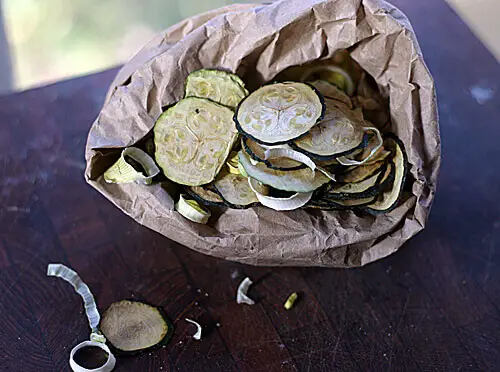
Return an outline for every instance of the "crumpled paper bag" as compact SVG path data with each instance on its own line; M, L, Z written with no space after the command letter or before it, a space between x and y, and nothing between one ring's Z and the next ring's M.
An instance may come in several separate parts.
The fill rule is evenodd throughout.
M398 9L381 0L285 0L266 5L233 5L190 18L160 33L128 63L122 69L111 86L103 108L90 131L86 148L86 180L119 208L138 222L190 248L209 255L254 265L349 267L364 265L391 254L425 226L435 193L440 163L440 140L434 82L424 62L416 37L408 20ZM222 209L215 212L209 225L199 225L186 220L174 210L175 187L169 182L146 186L134 184L106 184L102 177L103 172L115 161L123 147L132 146L150 132L163 108L182 98L185 79L189 72L202 68L219 68L236 72L252 88L269 81L287 67L330 57L340 48L347 48L353 57L375 80L390 103L391 128L405 144L410 164L410 174L404 199L401 205L388 214L375 216L349 211L298 210L280 213L264 207L241 210Z

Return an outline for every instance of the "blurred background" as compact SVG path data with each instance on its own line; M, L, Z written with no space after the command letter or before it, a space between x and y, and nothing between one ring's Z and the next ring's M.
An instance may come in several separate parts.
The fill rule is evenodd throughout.
M232 3L251 3L251 1L211 0L2 0L3 26L5 35L0 41L2 49L0 59L0 91L19 90L41 85L72 76L90 73L118 65L126 61L159 31L189 16ZM500 13L500 0L447 0L462 18L500 60L500 25L497 18Z

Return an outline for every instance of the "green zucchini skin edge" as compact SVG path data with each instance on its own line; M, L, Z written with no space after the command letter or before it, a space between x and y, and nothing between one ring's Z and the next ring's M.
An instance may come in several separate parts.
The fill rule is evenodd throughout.
M236 108L233 118L233 120L239 133L246 137L251 139L258 143L263 144L269 146L274 146L284 144L289 144L294 143L290 141L297 140L307 135L309 131L306 132L296 137L287 140L271 143L260 140L249 134L244 131L241 126L237 118L238 114L240 108L242 103L250 96L250 94L240 101L240 102ZM315 125L324 119L325 114L326 110L326 104L325 100L323 96L315 87L308 83L300 82L300 84L304 84L310 87L316 94L319 98L321 106L322 106L320 115L316 121ZM282 83L286 83L287 82L274 81L261 86L264 86ZM296 82L291 81L295 84Z
M401 200L409 168L409 163L408 158L404 144L394 133L389 133L384 136L390 138L395 141L397 145L401 147L403 158L403 173L402 180L398 196L395 202L388 208L384 210L375 210L367 206L362 208L362 210L376 216L377 215L385 214L390 212L396 208L399 204ZM394 163L394 169L396 167Z
M229 205L224 202L215 202L209 201L203 198L199 195L191 190L189 187L185 187L185 189L186 193L190 195L192 198L206 206L210 206L229 207L227 206ZM220 194L215 190L209 190L215 192L216 194L220 196ZM202 187L206 187L204 186L199 186ZM221 197L223 200L225 199Z
M107 341L106 344L110 349L114 355L118 356L122 356L126 357L133 356L140 354L144 352L157 350L167 345L174 334L174 328L173 324L167 316L163 309L153 305L144 301L140 301L133 299L126 299L126 301L134 302L138 302L143 304L148 305L158 310L168 327L167 333L162 340L158 343L148 348L134 351L124 351L115 347L111 342Z
M387 187L393 181L395 174L395 166L391 162L387 162L382 171L378 179L376 184L366 191L362 193L350 194L345 192L345 195L350 197L334 199L327 199L328 194L326 190L321 190L317 195L318 199L310 201L309 205L320 207L326 207L325 210L350 210L359 209L363 210L368 204L356 206L347 206L339 205L335 200L339 201L353 199L359 199L373 197L374 199L369 203L371 204ZM391 173L383 183L381 182L387 167L391 167Z
M363 178L356 182L360 182L364 181L378 172L386 166L387 162L386 162L379 168L374 170ZM346 182L342 182L342 176L341 175L339 181L340 183L344 183ZM350 172L347 172L343 173L347 175Z
M320 206L320 207L333 208L329 210L354 210L361 209L366 206L373 203L376 199L377 196L374 196L371 200L363 204L358 205L354 206L346 206L338 203L333 200L328 200L314 201L309 204L313 205ZM340 203L343 200L339 200ZM329 209L324 209L327 210Z
M268 167L275 170L286 171L293 171L303 169L307 167L308 166L304 164L293 167L287 168L279 167L272 165L272 164L269 160L265 160L258 157L250 148L247 144L246 142L249 138L245 136L243 136L242 141L244 149L244 150L250 157L256 161L263 163Z
M329 193L327 190L323 196L325 198L329 198L333 200L338 200L359 199L366 198L378 195L384 188L384 185L387 185L387 182L394 177L395 170L392 164L387 162L380 168L380 174L377 179L374 185L370 187L366 190L362 192L356 193ZM391 167L391 171L387 179L382 183L383 178L387 170L387 167Z
M311 158L318 160L332 160L342 156L348 155L357 150L365 148L368 144L369 140L368 139L368 134L364 134L361 143L357 146L349 150L331 155L320 155L310 152L306 150L302 149L293 142L290 142L289 145L291 147L295 150L303 153Z

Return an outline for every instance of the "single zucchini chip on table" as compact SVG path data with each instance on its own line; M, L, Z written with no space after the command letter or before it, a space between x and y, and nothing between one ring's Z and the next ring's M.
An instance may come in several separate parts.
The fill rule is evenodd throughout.
M250 186L247 178L242 176L227 172L222 171L214 182L214 187L216 191L220 196L230 207L239 209L240 208L247 208L255 205L260 201ZM263 190L261 192L266 193Z
M173 326L158 308L140 302L124 300L111 304L102 317L100 325L100 329L106 338L116 350L125 353L135 353L159 345L166 344L173 333Z
M225 71L208 69L200 69L189 74L186 80L185 97L193 97L206 98L234 109L244 97L248 96L248 92L245 88L244 83L237 75Z
M387 213L394 209L398 204L401 196L408 171L409 165L404 145L401 140L394 135L390 133L383 144L393 152L392 162L395 170L392 185L389 189L381 194L375 202L367 206L365 210L373 214Z
M306 154L311 157L322 160L334 159L340 156L348 154L358 149L366 146L367 137L363 126L363 122L355 113L350 110L340 108L338 104L334 101L329 99L325 99L327 107L325 117L319 124L312 128L306 136L294 141L290 144L293 148Z
M307 167L306 165L295 160L288 158L282 158L266 159L265 152L269 147L265 145L262 145L253 140L249 138L243 137L242 140L242 147L245 151L253 160L264 163L270 168L278 170L287 171L302 169ZM286 145L278 145L281 146L290 147Z
M214 190L213 183L201 186L190 186L185 189L188 194L196 200L201 203L208 206L228 206L218 193Z
M309 192L315 190L324 184L328 183L330 179L320 171L313 171L308 168L292 171L281 171L269 168L265 164L261 163L252 164L249 157L244 150L240 150L239 155L240 164L245 170L249 177L251 177L266 185L268 185L276 189L281 190L295 192Z
M253 92L242 101L238 107L234 116L236 125L242 134L260 143L270 145L282 144L305 135L323 116L325 109L322 96L311 86L303 83L291 82L268 84Z
M225 162L238 136L237 131L232 120L233 112L228 108L207 99L189 97L180 101L162 114L156 123L154 129L154 134L156 151L155 156L158 163L167 178L182 185L195 186L206 184L214 180Z

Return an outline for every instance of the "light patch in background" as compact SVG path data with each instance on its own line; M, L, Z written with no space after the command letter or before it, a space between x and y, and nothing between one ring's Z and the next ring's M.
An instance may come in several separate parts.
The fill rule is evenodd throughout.
M212 9L234 3L251 3L255 1L212 0L43 0L2 0L4 23L10 47L14 78L13 88L18 90L41 85L77 75L86 74L112 67L127 61L156 33L185 18ZM446 0L500 61L500 24L497 20L500 13L500 0Z
M51 0L3 0L4 22L9 43L14 75L14 89L19 90L42 85L73 76L86 74L109 68L124 63L134 55L158 32L188 17L208 10L235 3L249 3L253 1L211 0Z
M478 104L483 105L485 104L493 98L495 94L495 90L487 86L480 84L470 87L470 93L472 97L476 100Z
M446 0L449 4L457 13L474 33L490 51L500 62L500 0Z

